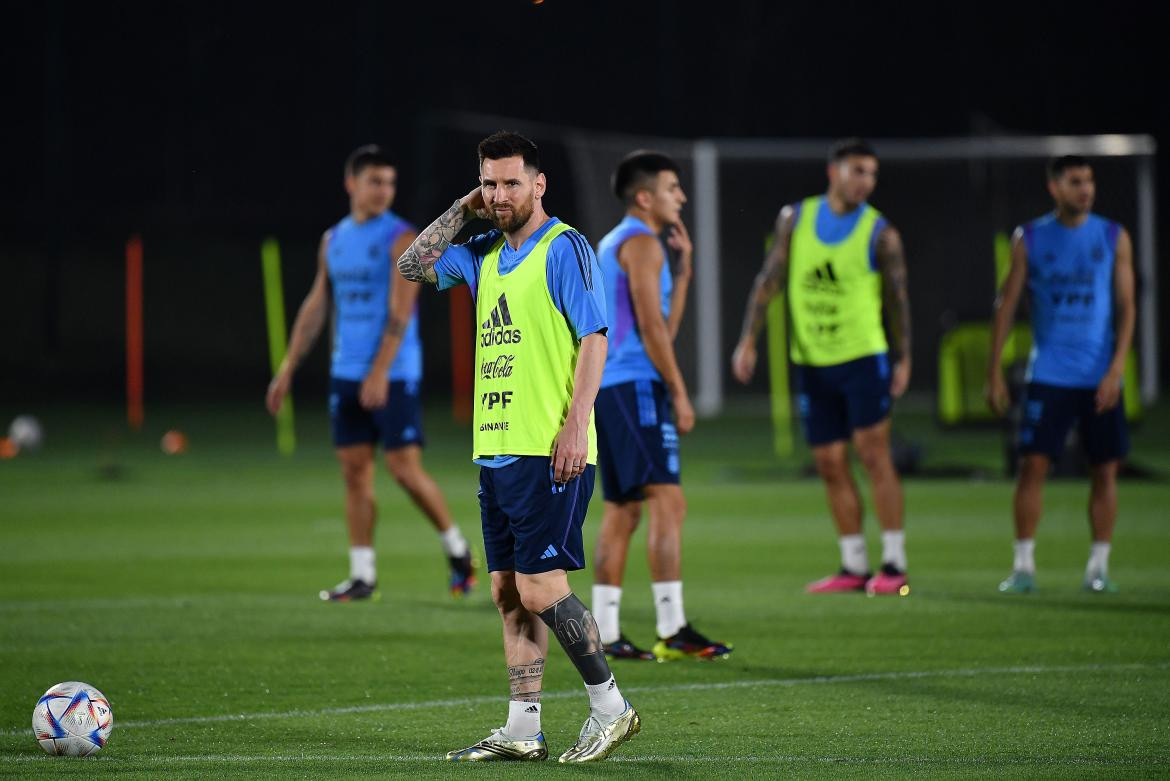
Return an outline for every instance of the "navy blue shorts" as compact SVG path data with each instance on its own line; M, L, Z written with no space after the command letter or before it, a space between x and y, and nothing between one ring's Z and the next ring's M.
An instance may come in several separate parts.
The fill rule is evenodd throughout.
M827 367L795 365L799 413L806 440L811 447L850 439L853 431L875 425L889 416L891 405L890 386L890 368L887 354L883 353Z
M678 484L680 477L679 438L672 416L672 409L665 386L660 382L640 380L615 385L600 389L596 398L595 411L599 458L604 500L609 501L629 501L644 499L643 486L659 484Z
M1075 422L1078 426L1081 439L1090 464L1098 465L1123 458L1129 451L1128 432L1122 403L1099 415L1095 410L1095 389L1061 387L1039 383L1029 383L1026 388L1022 407L1023 413L1018 438L1018 449L1021 454L1038 453L1046 455L1055 461L1061 456L1068 433Z
M559 569L580 571L585 565L582 529L595 481L595 466L587 465L582 475L560 487L554 486L550 469L550 458L546 456L521 456L518 460L504 467L481 467L479 495L483 536L489 572L513 571L525 574L537 574Z
M387 404L377 410L365 410L359 402L360 382L331 377L330 383L329 406L334 446L338 448L355 445L381 443L386 451L408 446L424 444L418 381L390 381Z

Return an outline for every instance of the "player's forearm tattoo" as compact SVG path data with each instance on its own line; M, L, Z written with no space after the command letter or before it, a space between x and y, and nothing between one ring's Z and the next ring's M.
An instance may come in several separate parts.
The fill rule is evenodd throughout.
M384 335L388 337L401 337L405 332L407 326L407 322L397 318L390 317L384 329Z
M768 256L763 267L756 277L751 290L740 337L755 340L765 321L767 309L772 298L783 290L787 274L787 253L782 254L773 250Z
M466 215L460 199L423 231L419 235L407 250L397 261L397 267L404 278L416 282L426 282L434 284L438 281L434 266L466 222Z
M883 281L883 304L887 313L892 340L900 357L907 358L911 353L911 323L907 273L904 251L899 234L891 227L887 227L878 238L876 254Z
M545 659L539 658L528 664L508 667L510 690L510 699L515 701L534 702L540 702Z
M785 290L787 282L791 239L795 223L796 213L792 206L785 206L776 221L774 237L760 272L756 276L748 298L740 339L755 341L766 320L767 309L773 297Z

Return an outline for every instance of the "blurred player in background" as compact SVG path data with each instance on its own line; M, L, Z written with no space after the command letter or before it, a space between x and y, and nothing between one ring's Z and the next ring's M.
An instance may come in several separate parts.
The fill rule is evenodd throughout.
M839 535L841 571L807 586L808 592L823 593L864 590L871 594L908 594L903 525L903 493L890 450L890 402L905 393L911 374L911 330L905 258L899 232L866 201L875 188L879 163L872 147L857 138L835 143L828 161L829 192L783 207L777 219L773 243L750 293L740 339L732 360L733 372L740 382L749 382L757 361L756 343L771 297L786 291L791 325L790 353L795 369L800 417ZM847 448L851 441L869 478L882 538L882 564L877 574L871 574L862 527L862 504L850 470ZM891 360L883 318L883 309L895 353ZM782 360L779 345L774 345L773 360Z
M608 354L596 404L599 455L605 504L601 528L596 547L593 604L602 643L610 657L636 659L716 658L730 653L729 647L705 637L688 623L684 613L681 573L681 542L686 503L680 484L679 434L688 433L694 426L694 412L672 347L683 313L691 272L693 247L680 215L685 198L675 161L660 153L646 150L633 152L619 164L613 179L614 192L626 207L626 216L598 245L599 264L604 275L610 328ZM648 548L658 640L652 653L639 648L621 633L619 615L623 576L631 537L640 522L644 501L649 511ZM681 254L673 271L659 234L670 228L669 245Z
M475 300L477 329L473 460L480 465L480 503L484 539L494 599L501 616L511 692L507 723L483 740L446 756L451 761L541 760L549 756L541 727L541 690L550 629L583 678L591 711L575 744L560 756L560 762L600 761L641 728L638 715L621 694L610 671L592 614L569 586L567 571L584 568L582 528L594 484L596 454L592 409L605 362L607 325L602 277L586 238L545 211L542 201L547 185L535 144L516 133L498 132L479 143L480 185L458 201L424 231L397 263L405 278L437 285L441 290L467 283ZM495 228L460 245L450 244L462 227L476 217L489 217Z
M1064 155L1049 162L1047 187L1055 203L1055 210L1016 229L1012 239L1012 265L996 301L987 387L989 404L1001 415L1009 406L1009 393L1000 367L1002 351L1024 289L1028 291L1033 335L1018 443L1020 457L1018 481L1014 497L1015 543L1013 573L999 585L1000 592L1029 593L1035 584L1034 537L1042 511L1043 486L1051 463L1060 456L1070 428L1076 423L1091 466L1089 509L1091 544L1083 588L1097 593L1117 590L1108 577L1108 561L1117 512L1117 472L1129 446L1121 394L1125 362L1131 346L1136 317L1131 239L1123 226L1091 212L1095 196L1094 174L1087 158Z
M322 599L340 602L370 598L376 591L377 577L373 540L376 512L374 493L374 444L384 447L386 468L436 528L451 569L449 587L453 594L465 594L476 582L468 544L451 518L440 489L423 467L421 456L423 437L419 392L422 366L416 307L419 286L398 276L393 263L417 236L411 226L389 209L396 193L396 167L380 148L370 145L355 150L345 164L345 186L350 198L350 214L323 234L319 249L317 275L295 319L287 355L268 388L267 407L276 415L291 386L293 374L323 328L332 301L337 316L332 358L329 402L333 439L346 486L346 513L350 544L350 576L333 589L321 592Z

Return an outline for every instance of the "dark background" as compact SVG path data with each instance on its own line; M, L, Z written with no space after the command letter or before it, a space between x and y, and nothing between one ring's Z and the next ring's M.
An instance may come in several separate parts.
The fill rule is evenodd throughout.
M388 147L401 162L397 211L422 226L475 182L474 136L445 129L451 112L480 112L538 123L664 137L901 137L1018 134L1151 133L1168 152L1166 24L1154 3L1069 4L749 3L499 1L476 3L340 3L310 6L207 3L5 5L0 52L4 101L0 179L0 329L0 401L120 396L124 375L123 247L130 233L140 232L145 243L146 400L261 396L269 376L258 245L269 234L281 240L288 321L312 279L318 235L347 211L340 166L352 147L373 141ZM932 357L945 317L987 315L993 285L986 273L957 300L938 301L946 271L911 228L959 212L986 210L975 194L925 178L919 213L890 214L907 235L916 323L916 388L933 389ZM751 215L761 237L782 200L821 186L816 166L775 190L732 166L723 169L723 209ZM439 393L449 388L447 301L428 292L421 303L428 343L427 383ZM724 341L732 339L757 255L726 268ZM572 195L556 185L567 166L556 139L534 134L546 153L552 212L573 222ZM1100 211L1130 220L1132 180L1116 165L1101 183ZM320 345L297 387L312 394L323 390L328 351ZM909 184L886 168L874 204ZM1029 208L1044 208L1042 166L1037 160L1031 185ZM1158 182L1166 182L1170 153L1159 156ZM1159 205L1159 228L1167 236L1166 210Z

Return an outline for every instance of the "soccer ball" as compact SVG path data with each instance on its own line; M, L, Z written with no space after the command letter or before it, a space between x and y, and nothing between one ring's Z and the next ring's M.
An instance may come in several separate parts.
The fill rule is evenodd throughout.
M108 701L100 691L86 683L72 681L60 683L50 688L37 702L32 719L33 731L42 748L50 755L86 756L96 753L107 743L113 724L113 713Z
M35 451L40 447L43 437L43 432L39 421L31 415L20 415L11 422L9 429L9 439L23 450Z

